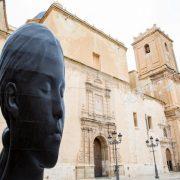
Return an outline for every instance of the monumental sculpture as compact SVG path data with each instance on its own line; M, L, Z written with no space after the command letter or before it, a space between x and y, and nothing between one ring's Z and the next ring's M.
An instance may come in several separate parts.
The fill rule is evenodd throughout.
M44 168L51 168L55 166L58 158L58 154L64 126L64 104L63 97L65 85L65 72L62 48L52 32L45 27L35 23L29 23L16 30L7 40L1 53L0 66L0 100L1 110L7 126L2 135L3 148L0 157L0 180L43 180L43 176Z

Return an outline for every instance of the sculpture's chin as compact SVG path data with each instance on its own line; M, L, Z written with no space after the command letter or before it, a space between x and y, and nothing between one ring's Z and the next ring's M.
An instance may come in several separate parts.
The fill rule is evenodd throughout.
M42 164L42 167L47 168L51 168L55 166L57 162L58 158L59 150L61 139L61 138L60 134L54 134L50 136L49 135L49 139L48 137L45 145L44 150L41 154L41 155L37 157L39 158L40 156L40 159L39 159L41 163L39 164Z
M44 164L44 168L52 168L56 165L58 158L58 152L48 151L46 157L47 159Z
M42 169L43 168L51 168L55 166L57 162L58 158L58 151L50 150L46 151L45 151L37 153L35 158L37 159Z

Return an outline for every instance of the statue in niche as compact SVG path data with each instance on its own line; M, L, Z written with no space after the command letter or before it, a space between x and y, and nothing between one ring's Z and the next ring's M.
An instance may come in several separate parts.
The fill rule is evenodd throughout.
M21 27L10 36L7 40L2 51L0 62L0 102L2 113L7 123L7 127L4 131L2 136L3 148L0 157L0 180L43 180L43 176L44 168L51 168L55 166L58 158L59 149L63 131L64 123L64 104L63 97L65 85L65 72L63 54L60 44L53 34L44 26L35 23L31 23Z

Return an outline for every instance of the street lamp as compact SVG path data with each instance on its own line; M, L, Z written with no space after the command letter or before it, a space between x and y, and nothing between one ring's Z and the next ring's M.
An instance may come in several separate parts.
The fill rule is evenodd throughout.
M115 150L115 155L116 163L115 168L116 180L119 180L119 167L117 157L117 144L121 143L122 139L122 135L120 132L117 136L117 132L115 131L114 131L110 134L109 134L108 138L109 144L113 145Z
M158 146L159 142L159 140L160 139L156 138L154 143L153 138L151 135L150 140L151 141L147 140L146 139L146 143L147 147L153 148L152 149L154 161L155 171L155 178L158 179L159 179L158 171L156 163L155 155L154 151L154 147Z

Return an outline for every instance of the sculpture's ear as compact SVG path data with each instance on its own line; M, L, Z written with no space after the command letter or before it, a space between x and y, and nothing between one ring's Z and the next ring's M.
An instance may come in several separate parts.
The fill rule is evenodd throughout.
M11 114L15 119L18 115L18 112L19 108L18 110L17 99L17 91L16 84L11 82L10 82L6 85L4 95L5 100L5 104L7 111L11 113Z

